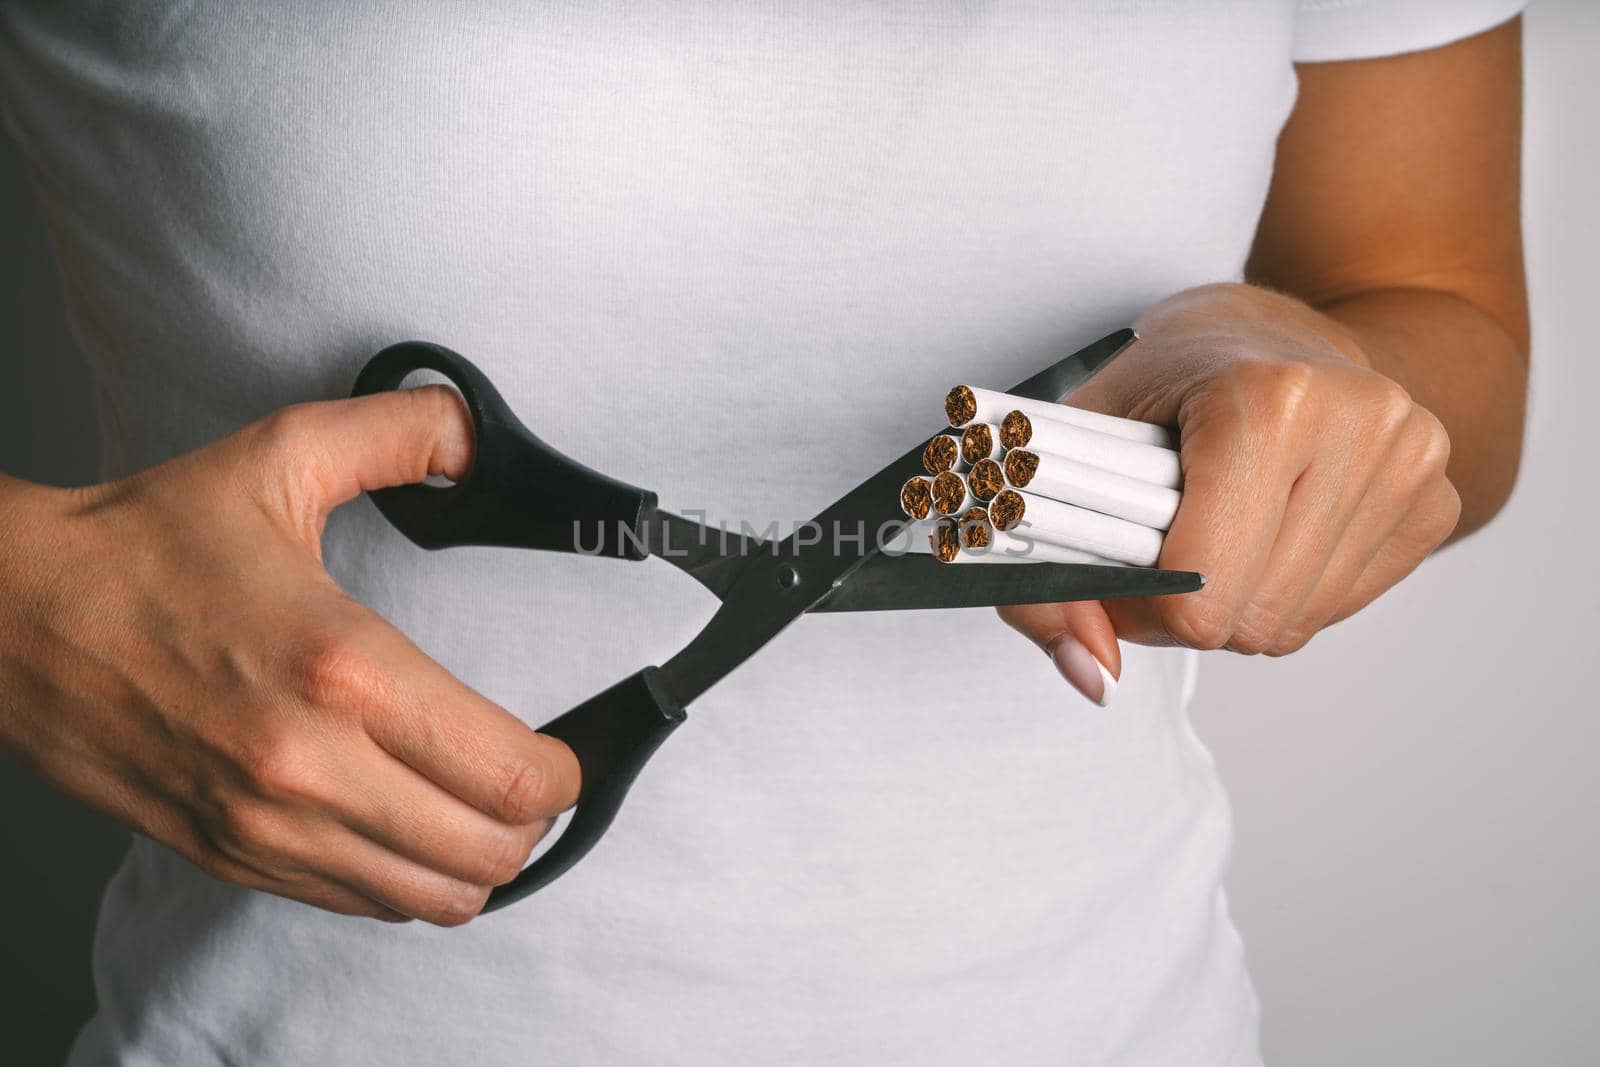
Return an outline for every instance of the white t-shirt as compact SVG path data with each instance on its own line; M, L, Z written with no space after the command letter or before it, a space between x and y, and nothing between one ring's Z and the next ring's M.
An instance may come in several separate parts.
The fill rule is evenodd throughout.
M344 396L364 359L396 339L430 338L478 361L543 438L597 468L734 523L806 518L927 431L953 381L1004 387L1188 285L1240 277L1296 83L1291 60L1366 56L1437 45L1511 17L1519 0L1291 0L804 4L170 0L0 0L0 85L7 122L29 161L59 258L74 330L97 375L109 476L160 462L293 401ZM1220 1067L1258 1063L1256 1005L1221 890L1231 824L1212 763L1185 718L1195 656L1130 647L1114 708L1099 711L1071 691L1036 650L983 612L807 617L699 702L643 776L612 832L582 865L536 897L456 931L351 920L213 881L161 846L139 839L107 891L94 961L100 1012L78 1041L74 1064L966 1064ZM416 551L362 501L335 514L326 549L335 576L471 685L536 724L685 643L711 611L709 597L672 568L504 550Z

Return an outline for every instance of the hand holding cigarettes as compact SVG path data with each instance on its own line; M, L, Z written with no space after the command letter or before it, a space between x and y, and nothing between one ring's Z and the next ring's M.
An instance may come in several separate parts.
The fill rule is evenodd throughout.
M1054 412L1001 402L974 388L971 402L951 391L960 413L1000 421L1007 488L1023 497L1023 513L1043 517L1054 506L1034 504L1031 495L1165 533L1158 552L1162 566L1204 572L1207 587L1185 597L1003 608L1000 615L1041 646L1091 699L1099 699L1102 682L1083 667L1089 654L1114 685L1121 668L1117 640L1280 655L1302 648L1321 628L1353 614L1397 582L1450 535L1459 514L1459 499L1445 472L1450 443L1437 419L1367 363L1365 355L1337 322L1286 296L1229 283L1187 291L1154 306L1136 324L1142 339L1075 394L1069 418L1042 425ZM1162 444L1154 436L1122 442L1146 453L1112 452L1104 444L1131 420L1111 420L1108 411L1182 431ZM1093 444L1066 452L1042 448L1046 441ZM990 506L1008 514L1016 503L1002 492Z

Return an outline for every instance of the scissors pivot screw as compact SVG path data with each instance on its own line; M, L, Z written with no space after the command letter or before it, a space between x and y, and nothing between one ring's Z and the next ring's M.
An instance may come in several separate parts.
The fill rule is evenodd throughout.
M784 589L792 589L799 585L802 577L793 565L785 564L778 570L778 585Z

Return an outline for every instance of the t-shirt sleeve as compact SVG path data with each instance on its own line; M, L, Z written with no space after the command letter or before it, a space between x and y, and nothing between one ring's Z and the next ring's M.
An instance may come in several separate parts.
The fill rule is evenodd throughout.
M1293 60L1312 62L1379 57L1438 47L1495 27L1519 14L1529 0L1301 0L1296 19Z

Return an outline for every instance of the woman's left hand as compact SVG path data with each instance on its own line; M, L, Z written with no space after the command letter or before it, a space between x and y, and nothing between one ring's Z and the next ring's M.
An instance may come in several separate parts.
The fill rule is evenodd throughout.
M1450 444L1442 424L1395 382L1368 367L1354 340L1335 322L1292 298L1245 285L1220 284L1182 292L1149 309L1136 324L1142 339L1070 399L1072 405L1180 428L1183 500L1165 542L1159 566L1204 573L1206 588L1185 596L1001 608L1001 616L1047 651L1066 678L1093 700L1108 702L1121 669L1116 639L1282 656L1303 647L1319 630L1358 611L1408 574L1452 533L1460 513L1460 499L1445 473Z

